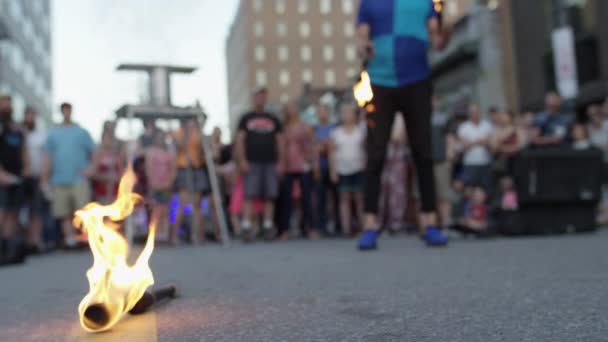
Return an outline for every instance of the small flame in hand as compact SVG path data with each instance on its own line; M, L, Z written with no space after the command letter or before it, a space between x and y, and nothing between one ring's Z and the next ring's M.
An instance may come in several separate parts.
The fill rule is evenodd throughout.
M135 206L141 200L140 196L132 192L137 177L130 166L121 179L117 198L115 202L110 205L105 206L98 203L91 203L75 213L74 226L81 227L87 233L89 245L94 259L93 265L86 273L89 283L89 292L82 300L78 308L81 326L86 330L92 332L98 332L108 330L119 321L123 314L129 311L143 295L146 289L154 283L153 275L148 262L154 248L155 232L155 222L150 225L146 245L134 264L130 266L127 262L128 252L128 244L125 238L116 230L121 226L115 222L124 220L132 213Z
M373 99L373 92L371 86L371 81L369 75L367 71L362 71L360 76L360 80L353 88L354 96L358 104L362 109L365 105Z

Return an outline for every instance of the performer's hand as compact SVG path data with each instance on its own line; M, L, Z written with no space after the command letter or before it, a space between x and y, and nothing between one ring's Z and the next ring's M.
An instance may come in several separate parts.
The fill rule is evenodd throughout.
M375 47L372 41L370 40L360 40L358 45L358 49L359 55L363 61L366 61L374 57L375 53Z

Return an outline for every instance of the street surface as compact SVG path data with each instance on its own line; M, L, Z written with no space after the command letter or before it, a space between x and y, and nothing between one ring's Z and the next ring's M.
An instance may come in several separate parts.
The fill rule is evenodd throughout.
M448 341L452 342L531 341L608 341L608 230L594 234L551 237L484 240L454 239L448 249L428 250L415 238L382 238L380 252L363 254L354 250L354 241L329 240L316 242L300 241L270 244L236 245L228 249L217 246L170 248L157 248L151 260L157 285L173 283L179 287L182 296L141 317L126 317L110 333L91 335L82 331L77 320L77 306L87 289L85 273L92 261L88 252L57 254L29 259L26 266L0 269L0 341L354 341Z

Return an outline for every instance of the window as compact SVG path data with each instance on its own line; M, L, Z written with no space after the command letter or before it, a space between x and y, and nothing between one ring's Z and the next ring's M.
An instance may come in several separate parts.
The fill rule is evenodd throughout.
M256 61L261 62L265 61L266 57L266 53L265 48L264 46L257 46L255 50L255 57Z
M308 0L298 0L298 11L300 14L304 14L308 12Z
M281 70L280 74L279 75L279 83L283 86L288 86L290 82L290 75L288 71L286 70Z
M256 75L256 80L257 86L266 86L267 84L267 74L265 70L257 70Z
M353 13L354 6L352 0L342 0L342 5L343 11L345 14L349 14Z
M289 57L288 55L289 50L288 50L287 46L281 45L283 46L279 46L277 52L278 50L278 57L279 61L284 62L286 62L287 61Z
M285 37L287 34L287 26L284 21L283 23L282 21L277 23L277 35L280 37Z
M332 24L329 22L324 22L322 26L322 33L324 37L331 37L333 30Z
M279 14L284 14L285 12L286 7L285 0L275 0L275 9L278 15Z
M329 14L331 11L331 0L320 0L320 10L322 14Z
M329 69L325 71L325 82L327 86L331 86L330 87L335 85L336 79L334 70Z
M346 75L348 79L353 79L357 76L357 72L355 68L350 68L346 70Z
M262 37L264 34L264 27L263 23L258 21L258 22L255 23L254 28L255 36L258 37Z
M303 62L309 62L312 58L312 54L310 46L306 45L302 45L304 46L301 46L301 58Z
M304 69L302 72L302 81L305 83L311 83L313 78L312 75L312 71L309 69Z
M261 11L262 7L262 0L254 0L253 3L253 7L254 11L258 12Z
M326 62L330 62L333 61L334 55L334 50L332 46L328 45L325 45L323 49L323 57Z
M306 38L310 36L310 30L311 32L310 24L307 22L301 22L300 25L300 35L304 38Z
M346 59L348 62L352 62L356 61L357 57L357 50L355 45L349 45L347 46L346 47L346 52L345 50Z
M344 25L344 32L345 36L350 37L354 36L355 32L355 25L352 23L354 22L346 21Z

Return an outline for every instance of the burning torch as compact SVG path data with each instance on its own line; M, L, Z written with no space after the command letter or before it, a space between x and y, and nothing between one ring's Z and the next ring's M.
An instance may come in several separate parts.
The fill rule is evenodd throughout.
M359 107L362 108L366 107L367 105L371 105L370 103L373 98L373 91L371 87L371 80L367 70L372 49L368 47L367 51L367 55L364 60L362 64L361 71L359 78L357 82L353 88L353 93Z
M167 298L173 298L176 292L175 287L169 287L150 292L145 291L155 283L152 271L149 265L149 260L154 248L156 225L154 221L150 224L146 244L133 265L127 262L129 246L126 240L119 231L120 225L115 223L122 221L132 213L136 203L141 202L141 197L131 191L137 179L134 172L130 166L121 179L118 191L118 197L114 203L107 205L92 202L75 213L75 226L80 227L86 231L90 248L93 255L93 265L86 273L89 284L89 291L79 304L78 310L81 324L84 329L90 332L101 332L111 329L128 311L135 314L144 312L158 301Z

